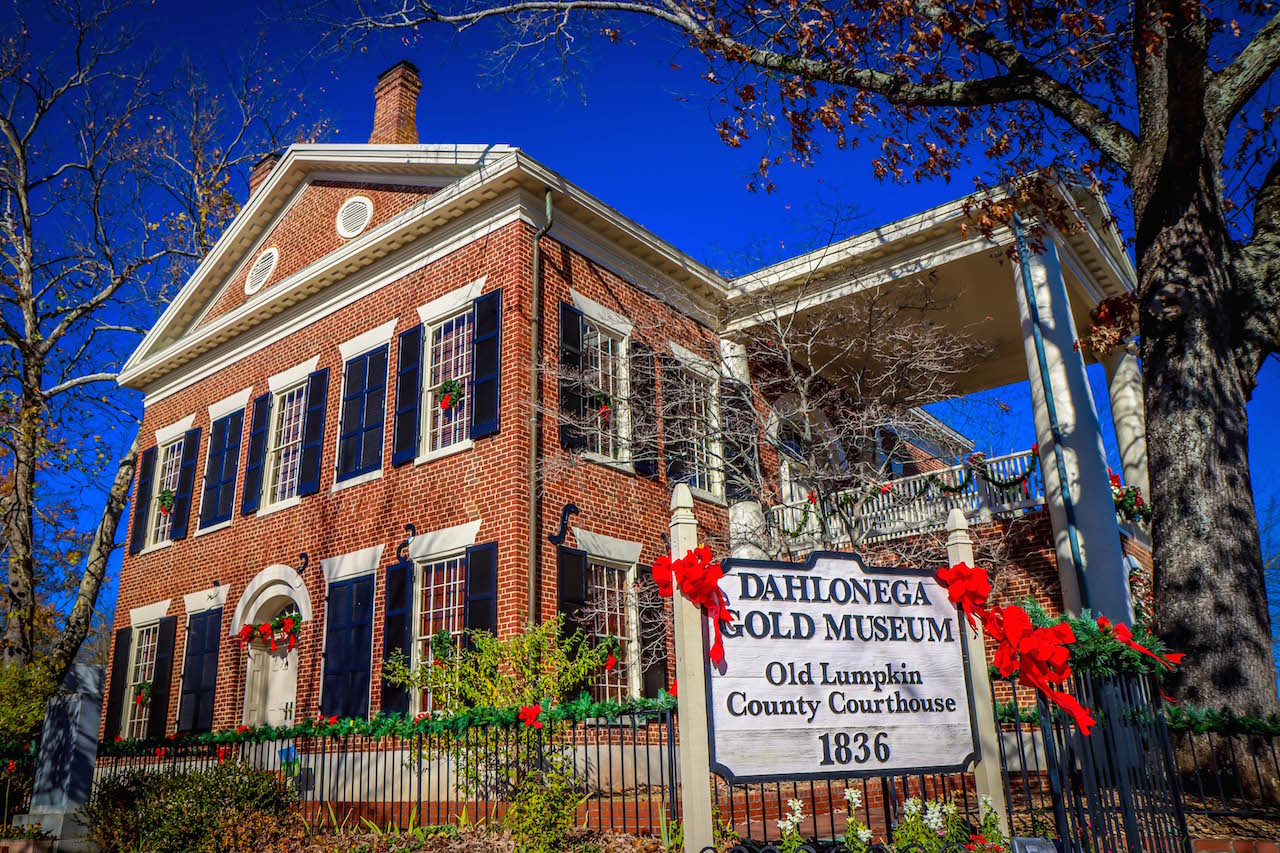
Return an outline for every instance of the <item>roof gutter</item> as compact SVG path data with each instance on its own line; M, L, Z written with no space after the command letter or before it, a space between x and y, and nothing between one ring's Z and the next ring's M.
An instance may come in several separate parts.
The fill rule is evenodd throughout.
M534 235L532 253L531 290L530 428L528 471L529 504L528 509L528 565L527 569L528 587L528 617L531 624L540 624L540 547L539 526L541 503L539 490L540 486L538 469L540 430L540 363L543 309L541 240L553 225L554 217L552 190L548 188L545 192L545 222Z

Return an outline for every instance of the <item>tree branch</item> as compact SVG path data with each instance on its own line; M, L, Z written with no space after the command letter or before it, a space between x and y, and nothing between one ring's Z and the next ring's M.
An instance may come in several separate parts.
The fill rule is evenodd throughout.
M1229 65L1213 75L1206 94L1206 108L1212 118L1224 132L1227 126L1251 98L1280 66L1280 12L1277 12L1254 36L1250 42Z

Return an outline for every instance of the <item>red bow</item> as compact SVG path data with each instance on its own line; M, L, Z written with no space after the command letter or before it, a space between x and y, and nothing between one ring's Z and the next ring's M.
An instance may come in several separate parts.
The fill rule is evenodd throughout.
M660 596L665 597L671 597L673 592L673 577L672 562L670 556L663 553L653 564L652 575Z
M977 630L977 619L984 619L986 601L991 592L991 585L986 571L962 562L950 567L941 569L936 574L936 578L947 590L950 601L962 611L972 629Z
M542 710L540 705L523 706L519 712L519 719L526 727L531 728L539 729L543 728L543 723L537 719Z
M440 409L449 409L451 402L451 393L445 393L442 397L440 401Z
M1118 642L1138 652L1154 659L1171 670L1184 659L1184 653L1171 653L1162 657L1133 640L1132 632L1125 624L1113 624L1105 617L1099 617L1097 621L1098 628L1104 633L1109 631Z
M1073 696L1055 688L1070 677L1069 654L1067 647L1076 640L1069 624L1061 623L1049 628L1033 628L1028 614L1019 606L992 609L984 620L985 630L999 642L993 662L1003 676L1009 677L1017 672L1020 682L1043 692L1048 699L1068 713L1084 735L1088 735L1096 720Z
M252 625L247 624L242 626L238 633L239 640L242 644L247 643L251 640L255 629Z
M605 662L604 667L606 671L612 671L616 667L617 661L616 657L610 652Z
M217 750L217 758L219 763L223 763L227 757L228 751L225 747L222 747Z
M724 660L723 643L720 622L732 623L732 614L727 610L728 599L719 586L719 581L723 576L723 571L718 563L713 561L710 547L699 546L672 564L672 571L682 593L687 599L701 608L711 620L714 639L707 655L713 664L719 664Z

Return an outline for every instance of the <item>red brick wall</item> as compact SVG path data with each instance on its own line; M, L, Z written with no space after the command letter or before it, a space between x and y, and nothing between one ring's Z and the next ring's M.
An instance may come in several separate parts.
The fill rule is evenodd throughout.
M275 269L259 293L345 245L350 239L339 236L336 227L337 212L348 198L358 195L368 197L373 204L373 214L365 232L382 224L433 193L435 188L418 186L372 185L342 181L320 180L308 185L272 228L259 251L272 247L278 248L279 256ZM204 327L215 318L235 309L250 299L243 286L254 259L250 258L228 284L199 326Z

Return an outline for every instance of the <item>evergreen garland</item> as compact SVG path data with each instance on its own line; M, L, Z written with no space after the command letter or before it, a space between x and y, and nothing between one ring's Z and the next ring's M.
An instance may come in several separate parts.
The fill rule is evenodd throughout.
M1062 622L1068 623L1077 640L1069 646L1071 669L1096 676L1109 677L1122 674L1163 676L1169 671L1154 660L1116 641L1110 632L1104 632L1097 626L1097 614L1085 609L1080 617L1050 616L1039 603L1031 599L1026 599L1020 604L1031 618L1034 627L1050 627ZM1158 655L1165 655L1170 650L1151 632L1146 622L1138 621L1132 627L1133 640Z
M449 716L380 714L371 718L319 718L287 726L262 725L177 737L172 736L167 740L194 745L226 745L291 739L299 737L342 737L349 736L373 738L393 737L409 739L419 736L461 737L474 728L495 726L504 727L516 725L520 717L520 707L500 708L476 707ZM575 724L590 720L614 721L627 714L644 714L670 710L676 706L676 698L664 692L658 698L633 700L623 703L612 701L597 702L584 692L572 700L542 707L538 720L547 724ZM136 740L118 740L100 745L99 755L139 755L150 752L156 741Z

